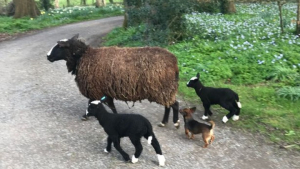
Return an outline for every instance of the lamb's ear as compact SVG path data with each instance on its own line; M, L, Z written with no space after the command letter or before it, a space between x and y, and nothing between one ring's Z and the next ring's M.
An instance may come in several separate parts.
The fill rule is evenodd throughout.
M69 47L70 46L69 41L59 41L57 42L60 47Z
M200 76L199 71L196 76L199 80L200 78Z
M190 109L193 114L196 110L196 107L193 107Z
M77 34L70 39L72 40L77 40L79 36L79 33Z

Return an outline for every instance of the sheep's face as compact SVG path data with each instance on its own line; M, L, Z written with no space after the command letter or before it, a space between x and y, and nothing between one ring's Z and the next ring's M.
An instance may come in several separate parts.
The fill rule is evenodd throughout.
M86 111L86 116L95 116L97 111L99 111L98 108L99 103L100 105L100 101L98 100L94 100L96 101L92 101L89 105Z
M187 83L187 87L196 88L197 86L197 84L198 86L200 82L199 77L200 79L200 75L201 74L197 73L196 77L192 77Z
M60 60L66 60L66 58L70 53L69 45L69 41L68 39L65 39L58 41L56 45L47 53L47 59L51 62L57 61Z

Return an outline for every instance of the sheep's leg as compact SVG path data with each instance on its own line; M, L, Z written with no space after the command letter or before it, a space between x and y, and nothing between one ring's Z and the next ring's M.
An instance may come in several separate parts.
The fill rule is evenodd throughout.
M178 129L180 126L180 121L178 116L179 114L179 102L178 101L174 101L176 102L172 105L171 105L173 112L173 118L174 126Z
M130 139L135 148L135 153L132 157L132 163L134 163L138 162L138 159L141 154L143 149L142 145L140 141L140 138L132 137L130 137Z
M165 127L165 124L168 123L168 120L170 112L170 107L165 107L165 110L163 119L161 123L157 125L160 127Z
M86 112L81 118L81 120L86 121L88 120L88 115L87 117ZM89 99L88 104L88 105L93 101L95 101L93 99Z
M165 158L162 154L162 152L160 146L160 145L154 134L153 135L153 136L151 144L153 147L157 155L159 163L159 166L164 166L165 164Z
M104 152L109 153L111 150L112 139L109 137L107 139L107 146L105 150L104 151Z
M120 141L119 137L115 136L113 136L109 138L113 139L112 140L113 144L117 151L121 154L125 161L129 161L130 159L128 154L122 149L120 145Z
M113 101L114 99L110 97L106 97L108 98L105 100L105 102L110 108L113 112L115 114L117 114L116 108Z

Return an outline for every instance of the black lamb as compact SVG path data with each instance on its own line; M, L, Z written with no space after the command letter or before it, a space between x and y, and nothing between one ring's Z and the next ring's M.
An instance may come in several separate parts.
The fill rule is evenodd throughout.
M212 112L210 110L210 106L216 104L218 104L229 111L230 111L227 115L222 118L222 122L225 123L233 116L233 120L235 121L239 119L240 110L242 106L240 102L239 101L239 97L237 93L228 88L220 88L206 87L201 83L200 79L200 75L201 74L197 73L196 77L192 77L187 83L187 87L189 87L194 88L197 94L200 98L203 104L205 111L204 116L203 114L202 119L208 119L208 115L212 116Z
M120 153L123 157L125 161L129 161L130 159L128 154L121 148L120 143L120 138L125 137L129 137L131 141L135 148L135 153L132 157L132 163L138 162L138 159L142 152L143 148L141 142L141 137L145 137L148 141L148 144L152 145L157 155L160 167L165 165L165 159L163 155L161 150L160 145L155 136L151 125L149 121L144 117L140 115L136 114L117 114L109 113L101 101L96 100L90 103L86 112L86 116L95 116L98 120L100 124L104 129L104 130L108 135L107 142L107 146L104 151L108 153L111 151L111 144L113 143L114 146Z

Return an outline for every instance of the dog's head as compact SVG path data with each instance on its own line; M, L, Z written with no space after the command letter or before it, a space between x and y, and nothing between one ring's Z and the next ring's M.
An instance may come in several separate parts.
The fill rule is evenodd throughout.
M185 119L192 119L192 114L196 111L196 107L191 107L193 108L184 108L179 110L180 114L182 114Z

